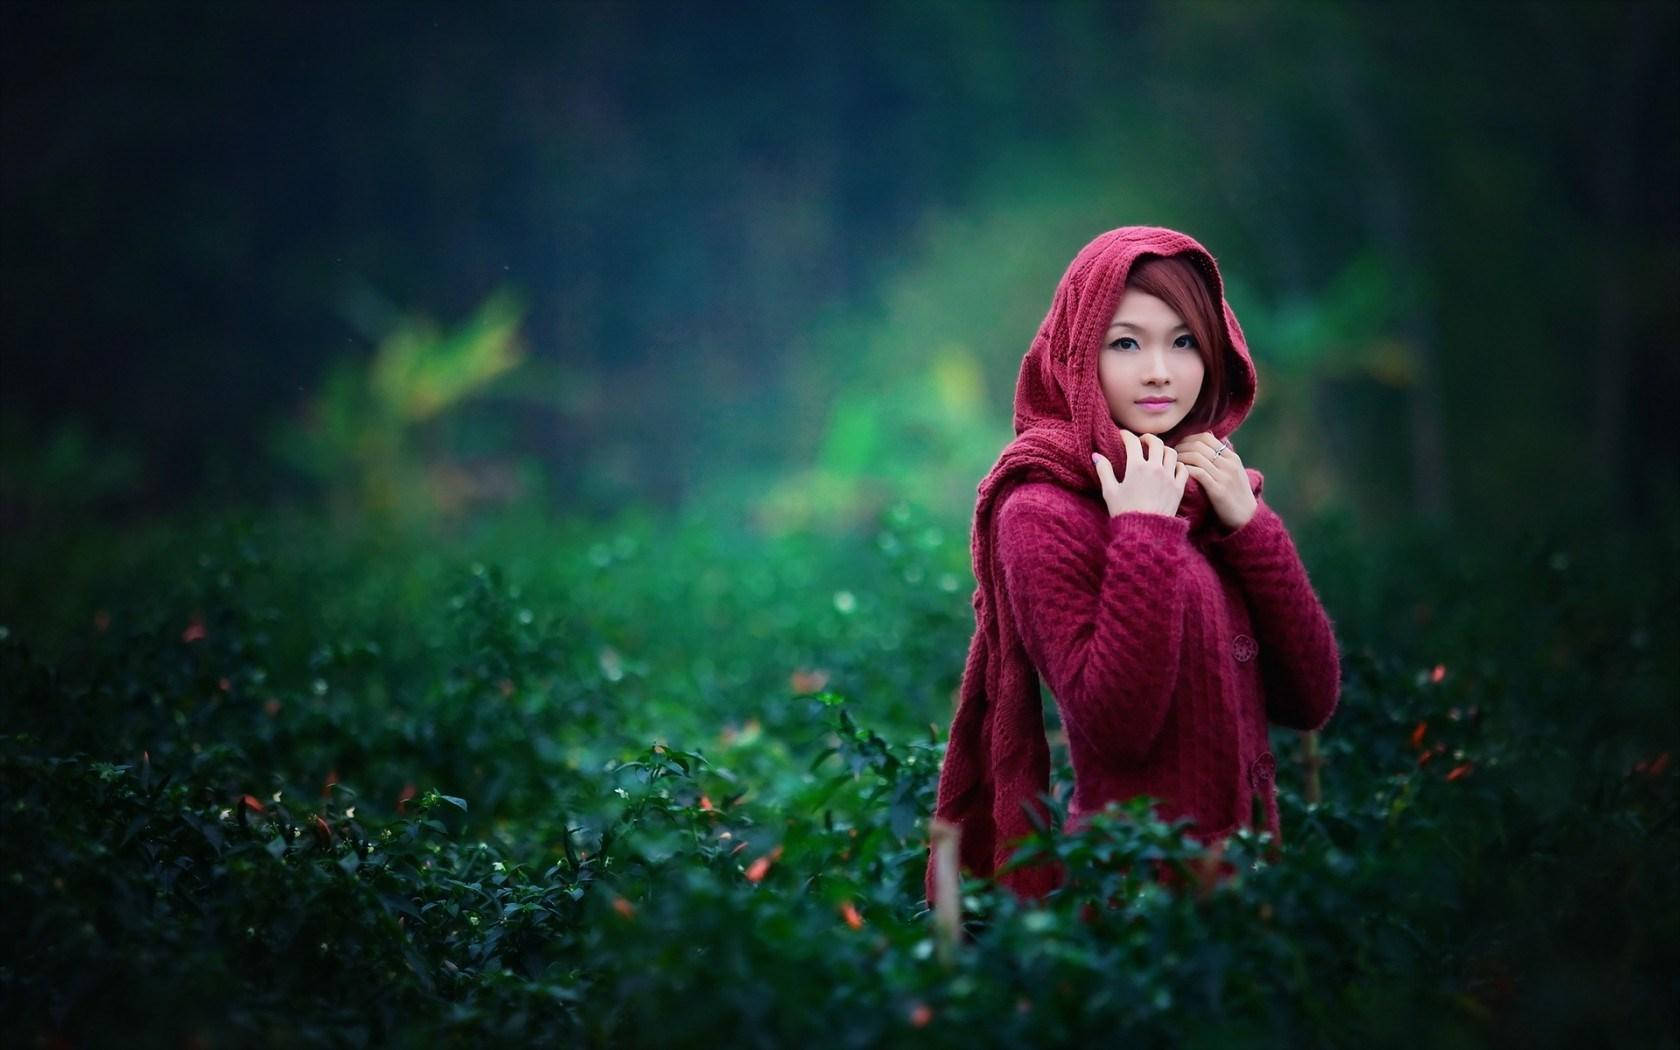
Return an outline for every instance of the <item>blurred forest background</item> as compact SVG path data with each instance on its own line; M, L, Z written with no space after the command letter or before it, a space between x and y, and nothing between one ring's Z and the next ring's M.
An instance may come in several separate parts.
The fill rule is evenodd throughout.
M1521 528L1558 513L1625 523L1675 508L1680 226L1676 9L1671 3L1379 4L287 4L8 3L2 8L0 521L12 539L217 505L329 504L343 516L445 522L514 505L588 516L709 503L761 529L846 526L906 493L963 522L977 481L1008 438L1014 372L1067 260L1095 232L1133 222L1184 228L1219 257L1262 375L1260 401L1239 442L1283 512L1341 515L1364 531L1422 520L1479 531Z
M1655 3L95 3L0 2L0 880L0 1028L28 1045L242 1046L635 1045L730 1045L1676 1046L1680 931L1680 439L1680 5ZM1043 910L974 878L938 927L924 904L929 813L973 622L968 535L976 485L1009 439L1016 371L1070 257L1097 232L1132 223L1184 229L1218 257L1260 373L1259 400L1235 441L1293 534L1342 649L1341 703L1321 735L1272 729L1284 861L1246 830L1229 842L1235 879L1188 894L1145 883L1145 859L1186 874L1209 858L1142 807L1086 833L1035 837L1074 874ZM1065 807L1073 772L1050 704L1053 803Z

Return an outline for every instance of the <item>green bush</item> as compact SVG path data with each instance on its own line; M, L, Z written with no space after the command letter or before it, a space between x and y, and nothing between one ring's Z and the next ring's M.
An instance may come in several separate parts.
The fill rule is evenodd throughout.
M443 550L422 536L337 534L305 519L227 520L181 530L128 572L46 609L0 608L0 779L6 887L0 1021L30 1045L479 1045L493 1038L589 1045L1125 1044L1130 1045L1674 1045L1680 888L1675 712L1675 560L1651 569L1558 537L1491 554L1359 551L1333 531L1299 531L1345 646L1343 700L1320 742L1322 801L1306 804L1301 735L1278 730L1282 847L1246 832L1228 842L1219 879L1183 824L1164 824L1146 798L1115 805L1075 836L1060 834L1071 774L1058 748L1049 824L1023 843L1016 862L1055 858L1069 875L1063 890L1031 908L982 879L964 881L962 942L947 961L922 898L927 824L972 612L961 528L896 505L867 534L743 541L705 519L490 528Z

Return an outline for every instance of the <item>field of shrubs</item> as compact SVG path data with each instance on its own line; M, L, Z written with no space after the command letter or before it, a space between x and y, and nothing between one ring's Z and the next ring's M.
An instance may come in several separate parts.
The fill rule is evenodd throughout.
M758 537L704 513L579 525L517 516L452 536L334 530L307 516L230 514L146 533L40 535L6 553L0 620L0 798L6 907L0 911L0 1019L14 1046L628 1046L1675 1046L1680 1038L1680 664L1680 530L1671 525L1610 543L1561 530L1524 539L1423 535L1369 542L1336 522L1291 523L1344 647L1341 707L1317 740L1321 801L1306 803L1303 737L1275 732L1284 848L1241 836L1225 850L1235 875L1208 881L1195 844L1138 798L1069 838L1049 826L1022 847L1066 865L1066 888L1032 909L982 880L965 881L960 936L942 936L922 897L934 787L972 621L966 523L896 504L861 534ZM1071 776L1060 748L1052 807L1065 807Z

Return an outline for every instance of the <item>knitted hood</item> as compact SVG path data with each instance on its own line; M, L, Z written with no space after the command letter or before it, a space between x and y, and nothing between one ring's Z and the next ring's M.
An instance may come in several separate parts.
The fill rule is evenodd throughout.
M1200 269L1221 307L1229 406L1210 430L1225 442L1253 408L1257 378L1242 331L1225 297L1213 255L1188 236L1165 228L1134 226L1105 231L1082 248L1062 276L1049 310L1021 363L1014 403L1014 438L979 485L971 537L976 623L940 778L935 816L960 826L960 865L977 875L991 875L1011 854L1010 842L1030 832L1029 805L1048 821L1048 810L1038 796L1049 792L1049 757L1037 676L1007 615L1002 576L993 562L993 513L1013 487L1027 481L1049 481L1074 491L1100 497L1101 486L1090 454L1101 451L1123 478L1127 456L1119 428L1112 419L1098 379L1098 357L1132 265L1147 256L1182 256ZM1041 897L1056 886L1060 872L1041 864L1005 876L1000 880L1025 899ZM1191 478L1177 513L1189 520L1193 534L1211 518L1205 491ZM929 902L934 901L934 873L931 855L925 883ZM1263 480L1257 470L1247 470L1257 496Z

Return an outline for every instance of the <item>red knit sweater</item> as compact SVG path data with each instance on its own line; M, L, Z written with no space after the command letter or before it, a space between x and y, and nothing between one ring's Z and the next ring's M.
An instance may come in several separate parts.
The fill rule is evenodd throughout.
M1308 731L1326 723L1338 699L1339 666L1333 632L1282 521L1263 500L1252 519L1235 533L1206 529L1192 541L1187 518L1134 511L1110 517L1104 504L1043 482L1020 485L1004 501L997 515L997 556L1021 642L1058 702L1076 780L1068 829L1108 802L1147 793L1161 799L1160 815L1195 819L1194 835L1206 842L1252 822L1253 800L1265 807L1266 825L1279 839L1267 722Z
M1244 528L1226 535L1197 481L1189 480L1176 515L1106 512L1090 453L1100 450L1123 478L1127 451L1100 389L1097 359L1132 264L1149 255L1178 255L1199 268L1220 308L1227 398L1210 430L1227 444L1254 404L1258 379L1243 332L1225 298L1217 263L1202 245L1179 232L1155 227L1122 227L1093 238L1070 263L1021 365L1015 393L1015 436L978 487L971 538L975 625L941 772L935 816L959 828L959 865L978 875L992 875L1045 810L1038 797L1049 790L1049 757L1039 693L1041 675L1056 698L1067 733L1077 784L1068 822L1073 826L1107 802L1146 793L1162 800L1165 815L1190 817L1204 842L1251 821L1252 799L1264 800L1269 828L1279 836L1266 722L1309 730L1326 722L1338 701L1339 663L1331 627L1280 519L1264 501ZM1037 898L1055 888L1059 872L1039 864L1001 877L1020 897ZM938 882L930 855L925 889L933 903ZM1246 471L1258 501L1264 477L1251 466Z

